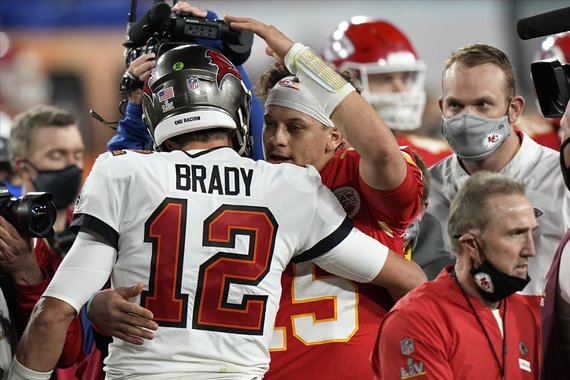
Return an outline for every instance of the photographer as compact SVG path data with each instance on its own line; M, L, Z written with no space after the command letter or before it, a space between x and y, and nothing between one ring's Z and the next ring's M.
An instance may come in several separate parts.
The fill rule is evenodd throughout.
M138 87L131 87L131 91L128 91L128 102L124 119L119 124L116 135L112 137L107 146L109 150L124 149L153 149L151 137L145 125L141 122L142 112L142 84L148 77L154 65L155 53L144 53L130 63L125 77L138 80ZM254 160L263 159L263 150L261 142L261 135L263 127L263 105L253 93L252 100L252 110L250 122L251 135L253 139L253 147L251 155ZM171 9L172 14L177 16L186 15L207 20L218 20L217 14L212 11L199 8L184 1L178 1ZM195 41L202 45L219 49L223 41L202 38ZM235 64L247 88L251 90L253 86L243 66Z
M14 171L10 162L9 155L9 138L12 122L11 118L1 111L0 112L0 179L7 187L12 195L17 197L20 196L21 190L21 181Z
M0 270L3 276L9 276L9 283L5 281L6 287L13 286L16 291L16 297L8 307L14 317L13 322L19 337L27 323L32 310L49 283L53 275L72 243L75 235L68 230L73 205L80 188L82 177L84 145L77 123L77 119L72 113L55 107L42 105L33 108L16 116L12 127L10 139L10 151L12 163L23 184L23 194L36 191L53 193L53 201L57 209L57 216L54 226L55 235L41 239L24 238L4 217L0 215ZM73 323L68 333L66 345L58 366L67 368L82 357L83 328L78 318Z

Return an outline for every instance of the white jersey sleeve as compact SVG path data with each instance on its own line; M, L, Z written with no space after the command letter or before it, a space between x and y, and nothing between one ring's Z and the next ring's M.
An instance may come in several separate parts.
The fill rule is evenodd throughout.
M307 226L298 233L304 237L299 240L307 242L302 253L292 259L295 263L312 260L322 268L336 275L352 280L365 283L373 280L383 267L389 249L376 240L366 235L354 227L351 220L345 213L334 194L325 186L320 181L313 205L314 212Z
M328 253L315 259L314 262L323 269L338 276L351 280L363 283L367 283L371 281L376 277L383 267L389 253L389 249L376 240L355 228L353 228L349 235L339 244Z
M94 293L101 289L108 280L114 263L116 258L116 250L98 237L81 231L76 238L72 247L58 268L54 276L43 295L60 299L75 308L78 313L82 307ZM68 285L73 283L73 287Z

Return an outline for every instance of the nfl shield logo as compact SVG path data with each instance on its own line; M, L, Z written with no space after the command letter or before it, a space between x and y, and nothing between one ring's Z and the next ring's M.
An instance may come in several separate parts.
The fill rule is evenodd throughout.
M412 338L405 338L400 342L401 348L401 353L404 355L411 355L414 351L414 343Z
M193 90L197 89L199 84L198 81L198 79L194 77L192 77L187 79L187 83L188 89Z

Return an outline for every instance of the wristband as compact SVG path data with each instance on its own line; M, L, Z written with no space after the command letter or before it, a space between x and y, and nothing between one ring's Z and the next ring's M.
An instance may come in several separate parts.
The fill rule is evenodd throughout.
M98 291L91 296L87 302L85 308L86 306L86 315L87 317L92 323L94 326L93 322L90 317L90 310L91 304L94 298L99 294L106 291L110 291L112 289L104 289L99 291Z
M338 104L349 94L355 90L353 86L310 48L300 43L295 43L289 50L284 59L284 63L288 70L299 78L300 82L306 86L322 107L326 115L330 116Z
M7 380L49 380L53 371L45 372L40 372L32 370L24 366L17 360L15 355L11 364L7 377Z
M297 42L298 43L294 43L287 53L284 58L284 63L286 67L293 75L297 75L297 68L295 65L295 59L298 54L302 50L306 47L301 43Z

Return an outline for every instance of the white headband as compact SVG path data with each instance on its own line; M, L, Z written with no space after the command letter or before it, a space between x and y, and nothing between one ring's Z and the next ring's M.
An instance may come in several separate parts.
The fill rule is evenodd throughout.
M321 106L316 100L306 86L301 85L297 77L289 76L282 79L270 90L264 106L275 105L282 106L296 110L312 117L327 127L334 127L333 123L329 117L324 112Z

